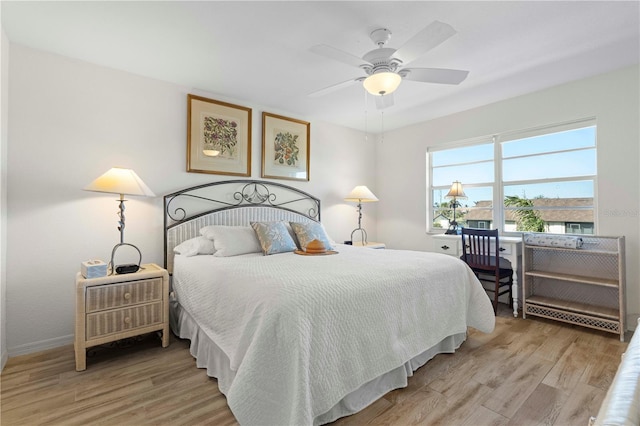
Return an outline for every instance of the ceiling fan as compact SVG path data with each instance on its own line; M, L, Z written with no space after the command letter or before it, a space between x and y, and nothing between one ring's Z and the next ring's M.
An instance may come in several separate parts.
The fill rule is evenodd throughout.
M314 97L321 96L348 86L356 82L362 82L365 89L371 94L376 96L376 105L380 109L393 105L392 93L397 89L403 79L421 82L443 84L460 84L467 76L470 71L436 68L403 68L409 63L453 36L456 32L450 25L438 21L434 21L414 36L401 47L397 49L385 47L391 37L391 31L385 28L376 29L370 34L370 38L379 47L368 52L361 58L327 45L317 45L310 48L312 52L362 69L367 75L345 81L314 92L308 96Z

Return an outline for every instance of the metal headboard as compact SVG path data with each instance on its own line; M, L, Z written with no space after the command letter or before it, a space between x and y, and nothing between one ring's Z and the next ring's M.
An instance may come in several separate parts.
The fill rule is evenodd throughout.
M320 221L320 199L296 188L275 182L241 179L214 182L184 189L164 196L164 265L171 273L173 264L173 248L184 240L197 236L201 227L212 224L247 225L250 220L305 220Z

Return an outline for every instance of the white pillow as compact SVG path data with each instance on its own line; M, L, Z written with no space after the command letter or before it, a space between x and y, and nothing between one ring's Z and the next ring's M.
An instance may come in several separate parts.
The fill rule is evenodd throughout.
M209 226L205 227L200 230L201 235L213 241L215 249L214 257L227 257L251 253L261 253L262 251L259 241L253 228L246 226L227 226L219 225L217 226Z
M205 237L201 236L184 241L180 244L174 248L174 253L180 255L188 257L199 255L210 255L214 254L215 250L213 241Z

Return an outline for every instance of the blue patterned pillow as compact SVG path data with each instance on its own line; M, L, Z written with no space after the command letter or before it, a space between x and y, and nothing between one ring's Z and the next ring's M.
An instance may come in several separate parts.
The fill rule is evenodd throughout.
M333 248L330 240L326 233L322 224L315 222L302 223L294 222L289 222L300 244L301 250L306 251L306 247L312 240L316 239L322 242L326 250L332 250Z
M297 247L290 234L287 228L283 222L252 222L251 225L255 231L261 246L264 255L269 255L279 253L294 251Z

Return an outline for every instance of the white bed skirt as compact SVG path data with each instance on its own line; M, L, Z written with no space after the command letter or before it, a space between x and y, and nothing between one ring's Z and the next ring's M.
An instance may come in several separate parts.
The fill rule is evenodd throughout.
M347 395L327 412L317 416L314 420L314 425L325 424L360 411L390 391L399 388L406 387L408 383L407 378L412 376L414 371L422 366L436 355L442 353L453 353L466 340L466 333L461 333L448 336L431 348L387 373L362 385L359 389ZM179 338L191 340L190 353L196 360L196 367L207 369L207 375L217 379L219 389L225 396L235 377L235 372L230 369L230 361L226 355L197 325L191 316L174 300L171 304L171 329Z

